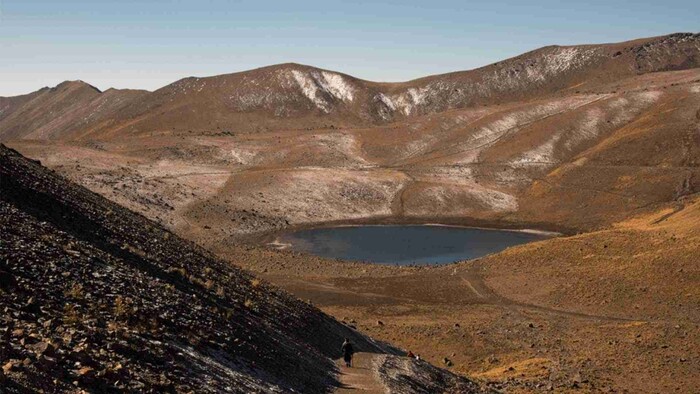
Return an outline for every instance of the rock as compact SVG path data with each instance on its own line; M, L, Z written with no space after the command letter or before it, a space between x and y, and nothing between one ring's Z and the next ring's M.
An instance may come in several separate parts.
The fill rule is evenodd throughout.
M9 360L8 362L3 365L2 369L4 373L6 373L15 370L19 363L18 360Z
M33 352L38 356L45 355L49 356L53 356L55 352L55 348L52 344L42 341L31 345L24 346L29 350Z
M89 367L83 367L76 371L76 372L79 376L86 377L93 376L95 373L93 368Z
M379 326L383 326L384 324L381 320L377 320L377 325Z

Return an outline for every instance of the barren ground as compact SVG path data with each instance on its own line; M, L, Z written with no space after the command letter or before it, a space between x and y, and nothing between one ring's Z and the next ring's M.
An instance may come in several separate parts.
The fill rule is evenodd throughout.
M287 129L256 134L222 135L155 134L101 140L11 141L7 144L89 188L168 226L179 234L260 275L371 336L413 351L432 363L464 374L510 392L566 391L689 392L700 385L700 266L700 209L698 191L700 152L700 70L693 69L640 75L593 88L515 102L449 110L374 127ZM418 223L427 221L562 231L567 236L517 247L484 258L440 267L395 267L333 261L296 253L271 250L262 244L276 231L334 223Z

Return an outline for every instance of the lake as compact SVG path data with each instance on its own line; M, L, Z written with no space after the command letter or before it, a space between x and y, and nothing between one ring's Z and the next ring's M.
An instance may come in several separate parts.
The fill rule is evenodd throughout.
M310 229L293 232L280 235L274 244L328 258L335 258L347 260L399 265L420 264L445 264L457 261L476 258L500 251L508 247L549 238L553 234L532 232L431 225L390 225L386 226L348 226Z

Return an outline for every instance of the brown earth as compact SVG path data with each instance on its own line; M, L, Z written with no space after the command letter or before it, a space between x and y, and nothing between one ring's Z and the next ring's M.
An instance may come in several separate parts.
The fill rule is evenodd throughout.
M223 76L182 80L155 92L118 93L126 101L104 105L83 123L75 123L77 110L104 96L85 84L73 83L0 102L0 135L7 144L82 185L148 217L240 266L246 267L366 333L419 354L432 363L443 367L448 358L452 370L513 392L566 391L690 392L700 385L699 293L700 91L700 42L697 34L673 35L617 44L545 48L477 70L430 77L395 85L363 81L341 74L290 64ZM513 248L485 258L443 267L391 267L334 261L260 246L288 229L350 222L361 223L441 223L554 230L568 236ZM61 116L48 117L43 108L53 108Z
M411 350L436 365L444 366L444 357L454 364L450 369L510 392L570 391L689 392L700 383L700 352L699 307L700 303L698 255L700 248L700 196L695 195L656 213L625 221L609 229L518 246L488 257L441 267L393 267L325 260L290 252L273 252L250 248L247 255L229 248L221 250L241 256L236 261L370 335Z

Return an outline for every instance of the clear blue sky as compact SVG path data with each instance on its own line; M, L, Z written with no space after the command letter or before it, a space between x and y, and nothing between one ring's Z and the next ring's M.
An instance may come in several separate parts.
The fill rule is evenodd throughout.
M297 62L344 72L365 79L381 81L401 81L432 74L475 68L546 45L611 42L683 31L698 32L700 25L700 1L617 1L613 0L563 1L451 1L429 0L322 1L124 0L0 0L0 96L25 93L66 80L81 79L103 89L110 87L155 89L186 76L205 76L239 71L276 63Z

